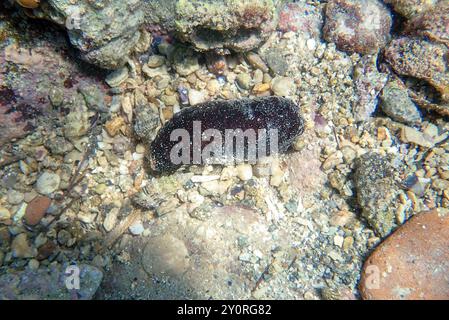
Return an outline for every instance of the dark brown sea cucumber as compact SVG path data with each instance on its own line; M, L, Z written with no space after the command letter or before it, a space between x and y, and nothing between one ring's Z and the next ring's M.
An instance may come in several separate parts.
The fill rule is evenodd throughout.
M251 132L249 131L256 132L257 137L256 150L262 145L261 140L266 144L266 155L270 155L270 142L275 142L268 133L277 132L277 152L284 153L288 150L296 138L304 132L304 121L300 114L298 106L289 99L277 97L264 97L262 98L233 100L229 101L214 101L201 104L188 108L183 109L163 126L150 146L149 157L152 169L159 173L174 171L184 164L205 164L204 158L201 158L201 153L212 142L221 142L220 149L224 153L215 155L214 161L229 163L229 153L224 152L226 148L225 139L216 141L215 137L200 141L200 145L193 143L194 127L198 128L198 122L201 126L201 137L203 138L208 129L213 129L224 137L231 130L242 130L239 132ZM187 155L188 163L176 163L173 159L173 149L180 145L181 138L173 139L172 134L181 131L187 132L191 138L187 144L189 151ZM255 151L246 139L243 150L244 157L243 162L250 159L248 150ZM233 152L232 156L235 160L238 153L236 141L233 141ZM198 151L200 147L200 157L196 156L194 150ZM257 159L261 158L261 154L257 153ZM228 159L219 159L223 155Z

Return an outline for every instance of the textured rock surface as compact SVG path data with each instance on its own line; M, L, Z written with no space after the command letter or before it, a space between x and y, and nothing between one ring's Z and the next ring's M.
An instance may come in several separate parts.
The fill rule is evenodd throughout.
M326 22L323 30L326 41L335 43L340 50L348 52L357 52L363 54L374 53L379 49L385 46L390 36L390 31L392 24L392 19L389 11L379 0L332 0L328 2L326 9Z
M354 180L357 193L357 199L362 211L362 215L381 237L387 236L395 226L395 214L397 203L398 190L394 180L394 168L392 167L390 159L377 153L372 152L364 155L356 160L356 168Z
M447 57L449 50L445 45L433 43L424 40L405 38L401 38L392 41L385 52L386 61L393 67L394 71L400 75L412 77L427 81L431 85L439 92L443 100L449 101L449 67L447 61Z
M365 263L360 283L361 296L365 299L439 299L448 300L449 298L449 211L443 208L421 213L412 218L378 246Z
M406 18L411 18L435 6L438 2L442 2L446 0L383 0L384 3L393 5L394 10Z
M367 121L376 109L378 104L378 96L387 82L388 78L388 75L379 71L377 67L377 55L365 55L354 68L354 81L358 98L357 104L354 107L354 116L357 121Z
M421 116L419 110L409 96L407 90L403 84L399 81L390 81L384 88L381 95L381 102L382 110L389 116L394 120L408 124L415 124L421 122Z
M189 42L199 51L231 49L237 51L248 51L258 46L275 30L277 23L278 8L285 1L279 0L247 0L243 1L227 0L201 1L171 0L167 1L149 0L145 5L146 19L148 23L158 24L166 30L175 32L181 40Z
M102 280L103 276L102 272L97 268L87 265L79 265L80 286L80 290L69 291L66 286L66 279L69 274L65 275L65 268L45 267L35 270L26 270L15 273L7 273L0 276L0 299L3 300L59 300L87 300L91 299L97 290Z
M442 1L436 6L419 14L409 21L408 20L407 25L405 28L405 33L413 35L416 35L430 39L432 41L449 44L449 2Z
M41 6L33 10L33 14L37 17L51 20L67 30L70 41L74 47L78 49L82 58L87 61L100 67L108 69L115 69L125 64L128 56L134 49L140 38L139 27L144 23L144 14L141 8L141 1L137 0L125 1L79 1L75 2L68 0L50 0L42 3Z

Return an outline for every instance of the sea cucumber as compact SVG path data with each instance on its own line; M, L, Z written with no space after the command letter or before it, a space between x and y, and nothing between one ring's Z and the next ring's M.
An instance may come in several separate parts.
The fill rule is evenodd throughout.
M233 100L229 101L215 101L199 104L193 107L183 109L164 125L150 145L149 155L148 155L151 167L157 173L173 172L183 165L196 164L228 164L232 162L253 162L271 154L286 152L298 136L304 132L304 121L300 114L299 107L289 99L277 97L264 97L262 98Z

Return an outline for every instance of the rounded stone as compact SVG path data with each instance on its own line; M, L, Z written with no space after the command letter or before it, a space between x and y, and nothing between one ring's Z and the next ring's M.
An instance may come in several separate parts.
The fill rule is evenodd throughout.
M22 193L15 190L10 190L7 195L7 199L9 203L13 205L17 205L21 203L24 199L24 195Z
M449 299L449 210L440 208L414 216L377 247L365 263L362 273L360 284L360 291L363 299L402 299L406 300L419 299L438 299L445 300Z
M391 14L387 7L381 2L377 0L330 0L326 7L326 22L323 31L325 40L329 42L335 43L340 50L351 53L355 52L363 54L370 54L374 53L380 48L384 47L388 41L392 24Z
M292 78L278 76L272 79L271 88L273 92L276 96L280 96L287 97L292 95L295 93L296 87L294 82Z
M44 195L47 195L52 193L56 191L59 187L60 182L61 178L57 174L50 172L45 172L41 174L36 183L36 188L38 192Z
M5 220L7 220L11 218L11 214L9 210L7 208L1 207L0 208L0 221Z
M28 225L33 226L37 225L45 215L51 203L51 199L47 197L43 196L39 196L35 198L28 204L24 217L25 223Z
M245 181L250 180L253 176L252 166L249 164L241 164L236 167L237 172L237 176L243 181Z

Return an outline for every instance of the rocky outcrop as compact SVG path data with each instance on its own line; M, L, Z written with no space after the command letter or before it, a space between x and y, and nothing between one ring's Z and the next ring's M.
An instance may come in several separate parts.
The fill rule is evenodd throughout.
M183 41L191 43L196 50L201 51L230 49L236 51L248 51L258 46L275 30L277 24L278 8L286 1L280 0L247 0L243 1L225 0L204 1L200 0L189 1L183 0L150 0L145 3L146 22L158 25L169 32L173 32Z
M29 14L36 17L50 20L67 30L71 44L79 50L81 58L93 64L106 69L116 69L125 64L128 56L133 50L141 37L139 29L144 22L144 14L141 8L141 0L119 1L112 0L96 1L83 0L75 2L68 0L49 0L42 3Z

